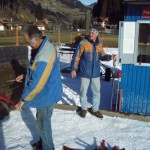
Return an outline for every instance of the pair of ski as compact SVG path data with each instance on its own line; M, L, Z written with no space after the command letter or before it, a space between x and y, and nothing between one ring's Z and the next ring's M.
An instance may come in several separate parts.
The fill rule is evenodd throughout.
M102 146L97 146L92 150L108 150L108 149L105 143L105 140L102 140L101 145ZM64 145L63 150L83 150L85 149L81 149L71 148L69 147ZM115 146L111 149L113 150L125 150L125 148L122 148L120 149L116 146Z

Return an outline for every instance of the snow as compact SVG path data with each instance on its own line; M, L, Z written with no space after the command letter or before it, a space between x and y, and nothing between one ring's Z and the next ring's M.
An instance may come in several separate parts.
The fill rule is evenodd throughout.
M126 150L148 150L150 146L150 122L143 122L134 120L124 119L113 117L104 116L103 120L97 118L92 116L88 113L86 118L81 118L77 115L75 111L67 111L55 109L52 118L52 126L54 142L56 150L62 150L63 145L65 145L76 148L81 148L87 150L91 150L95 148L95 145L100 145L100 143L104 138L109 148L111 148L115 145L119 146L119 148L126 148ZM1 125L0 144L2 150L32 150L30 143L35 142L38 138L37 132L35 128L35 116L36 112L35 109L25 109L21 114L16 111L12 111L9 116L0 121Z
M54 112L52 118L52 123L53 137L56 150L62 150L64 145L75 148L81 148L87 150L93 150L96 145L100 146L102 140L105 139L108 150L113 148L116 145L119 149L124 148L127 150L150 150L150 122L144 122L135 120L119 118L120 117L111 117L104 115L104 118L102 120L93 116L89 112L86 117L87 118L82 118L74 111L54 109ZM21 113L15 110L10 112L10 115L1 120L0 121L0 150L32 150L31 144L38 140L38 135L35 126L35 120L36 110L32 108L30 109L24 109ZM79 77L72 79L69 74L62 73L63 89L63 96L59 103L80 106L79 97ZM112 81L108 82L101 78L101 104L100 109L104 109L109 110L110 108L111 91L112 86L111 82ZM59 56L61 69L69 66L70 61L70 57L67 53ZM117 53L117 49L109 49L105 48L105 51L109 53ZM91 94L89 90L88 96L89 108L91 105ZM106 65L112 67L112 61L108 62L102 62ZM117 69L121 70L121 66L117 64Z

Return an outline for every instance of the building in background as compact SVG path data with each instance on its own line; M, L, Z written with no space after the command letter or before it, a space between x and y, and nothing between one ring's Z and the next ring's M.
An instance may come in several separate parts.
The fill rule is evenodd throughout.
M119 61L122 65L122 76L121 80L122 94L122 98L121 111L127 113L150 115L150 1L148 0L124 0L125 11L124 12L124 21L121 21L119 25Z

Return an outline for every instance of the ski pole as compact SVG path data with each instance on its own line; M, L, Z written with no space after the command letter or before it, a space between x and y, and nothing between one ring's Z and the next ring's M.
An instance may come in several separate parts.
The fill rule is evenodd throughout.
M116 102L116 106L115 111L119 110L117 109L118 107L118 103L119 91L119 79L120 81L119 77L118 80L117 93Z
M114 93L114 89L115 79L114 81L115 77L116 65L115 60L113 60L113 68L112 75L113 73L112 78L112 88L111 101L111 109L112 111L113 103Z
M111 101L111 111L112 109L113 102L114 92L114 76L113 79L112 84L112 88Z
M17 80L13 79L11 80L5 81L8 82L15 82Z
M122 73L119 71L118 73L117 71L118 84L117 88L117 92L116 105L116 110L115 108L116 112L118 110L118 106L119 94L120 86L119 86L121 75L122 77Z

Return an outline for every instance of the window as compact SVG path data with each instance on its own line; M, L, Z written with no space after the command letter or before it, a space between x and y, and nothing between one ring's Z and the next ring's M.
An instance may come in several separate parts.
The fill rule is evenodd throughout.
M138 48L137 55L138 53L137 62L140 63L150 63L150 24L146 23L140 23L139 26L139 31L138 44Z

